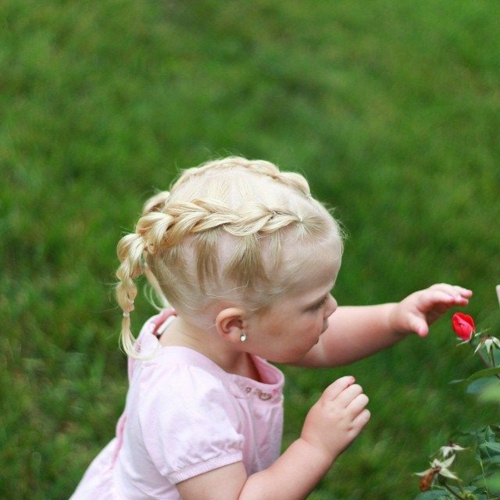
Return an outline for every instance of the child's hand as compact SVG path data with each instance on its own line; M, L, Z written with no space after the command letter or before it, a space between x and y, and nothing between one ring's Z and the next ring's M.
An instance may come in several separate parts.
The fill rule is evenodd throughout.
M368 398L359 385L354 383L354 377L346 376L337 380L328 387L317 402L308 413L302 431L301 438L319 451L327 454L333 460L345 450L359 434L370 418L370 412L365 408L368 402Z
M441 316L449 309L456 306L464 306L468 304L468 300L472 295L471 291L458 286L454 286L446 284L436 284L428 288L414 293L395 305L389 317L389 323L392 330L401 333L408 333L415 332L421 337L426 336L429 332L429 326Z

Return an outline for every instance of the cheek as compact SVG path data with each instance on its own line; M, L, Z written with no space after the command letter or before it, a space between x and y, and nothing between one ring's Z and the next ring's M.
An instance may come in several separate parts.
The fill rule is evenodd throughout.
M308 333L312 335L317 335L318 333L323 331L325 323L325 317L323 311L318 311L318 312L306 319L303 324L304 333Z

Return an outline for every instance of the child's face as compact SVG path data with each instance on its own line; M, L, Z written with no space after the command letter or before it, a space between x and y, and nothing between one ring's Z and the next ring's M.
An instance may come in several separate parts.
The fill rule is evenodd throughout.
M315 256L316 262L314 271L310 272L292 292L276 302L268 309L263 312L254 314L247 319L246 332L248 336L247 345L249 351L273 362L284 363L291 363L297 361L307 353L319 341L319 337L328 328L328 318L337 309L337 302L330 293L335 283L340 266L340 257L332 258L331 254L326 256Z

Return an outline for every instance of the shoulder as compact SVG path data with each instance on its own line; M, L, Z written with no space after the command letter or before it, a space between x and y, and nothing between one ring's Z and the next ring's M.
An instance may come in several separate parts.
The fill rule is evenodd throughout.
M225 372L201 354L184 347L164 347L154 358L141 362L141 369L134 382L135 387L141 407L153 406L158 409L163 409L171 414L196 412L200 407L221 408L231 408L239 390Z
M135 381L134 395L128 402L130 411L136 415L133 419L134 432L139 435L157 468L174 483L202 473L217 467L242 460L242 453L244 438L241 427L238 404L230 386L215 374L198 365L189 362L192 353L179 353L186 348L165 348L158 359L144 362L139 375Z

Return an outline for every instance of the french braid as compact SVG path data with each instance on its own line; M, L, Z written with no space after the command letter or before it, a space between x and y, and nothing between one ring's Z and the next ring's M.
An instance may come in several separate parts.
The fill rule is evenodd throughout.
M310 189L308 183L302 175L292 172L281 172L275 164L264 160L249 160L239 157L229 157L222 160L217 160L205 163L203 166L186 169L181 177L174 186L174 189L190 181L193 177L202 176L209 171L212 173L219 171L243 168L254 173L269 177L274 180L299 192L306 196L310 196Z
M163 297L180 311L196 308L187 304L191 299L201 311L205 303L217 295L211 288L216 283L224 282L227 289L240 289L247 300L252 291L271 285L271 277L282 261L282 244L284 236L294 230L298 241L311 235L322 236L332 225L332 218L324 207L310 196L309 186L301 174L283 173L273 164L265 161L250 161L236 156L223 160L210 162L200 167L186 170L169 191L159 193L146 202L134 232L122 238L118 245L118 254L121 264L118 270L117 300L124 313L122 325L122 343L127 353L132 354L134 338L130 329L130 313L134 308L134 301L137 294L135 279L144 273ZM260 188L263 180L267 179L266 190L278 185L281 198L297 199L293 203L281 202L275 192L266 202L265 196L255 201L251 192L243 202L234 203L230 188L221 189L219 194L201 197L212 179L215 184L232 172ZM231 241L229 255L221 259L221 240ZM197 299L190 297L199 294Z

